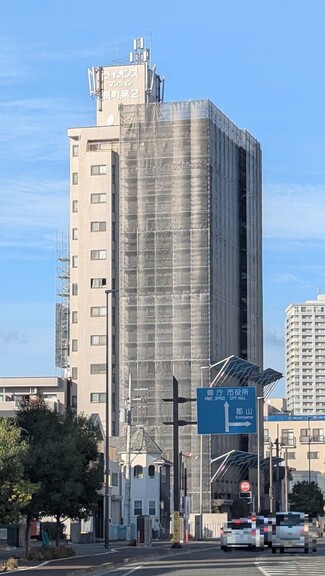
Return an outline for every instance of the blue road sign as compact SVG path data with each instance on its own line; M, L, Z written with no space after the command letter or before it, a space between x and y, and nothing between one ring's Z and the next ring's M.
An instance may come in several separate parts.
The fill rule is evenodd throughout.
M256 433L256 387L210 387L210 388L197 388L197 412L198 434L249 434Z

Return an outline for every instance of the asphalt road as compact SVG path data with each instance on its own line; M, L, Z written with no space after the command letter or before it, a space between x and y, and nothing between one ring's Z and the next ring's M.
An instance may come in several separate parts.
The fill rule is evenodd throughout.
M244 550L234 550L230 552L222 552L218 542L192 542L180 549L172 550L170 543L157 542L151 548L129 547L122 543L108 551L104 549L102 545L79 545L77 551L78 557L50 562L39 566L25 566L21 565L19 574L23 576L107 576L257 576L325 576L325 539L318 543L316 553L307 555L288 550L283 554L274 555L267 549L263 552Z
M317 553L307 555L292 551L287 551L283 554L272 555L271 551L266 550L262 554L246 550L223 553L215 543L206 543L202 542L189 550L179 551L173 554L127 566L103 571L100 576L207 576L317 576L325 576L325 545L323 544L318 547Z

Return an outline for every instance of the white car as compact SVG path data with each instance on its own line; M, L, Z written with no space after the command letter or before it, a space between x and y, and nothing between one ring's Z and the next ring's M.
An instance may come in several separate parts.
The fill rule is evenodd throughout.
M229 521L225 524L221 532L220 540L221 550L226 551L232 548L243 548L243 547L255 549L259 549L264 546L264 541L259 529L256 529L256 522L248 518L240 518Z
M275 520L272 526L272 553L276 553L278 548L282 553L285 548L302 548L306 554L311 550L316 552L316 540L309 528L308 515L301 512L277 512L275 516Z

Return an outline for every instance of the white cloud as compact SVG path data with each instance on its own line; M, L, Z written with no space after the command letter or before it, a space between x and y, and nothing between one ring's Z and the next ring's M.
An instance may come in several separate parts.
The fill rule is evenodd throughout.
M269 184L264 187L263 209L264 219L264 238L268 239L295 242L300 242L319 240L325 240L325 185L313 185L277 184L273 185Z

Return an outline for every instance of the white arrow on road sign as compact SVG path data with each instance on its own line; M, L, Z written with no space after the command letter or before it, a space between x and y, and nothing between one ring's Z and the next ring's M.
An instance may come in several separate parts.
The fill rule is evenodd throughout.
M245 427L251 426L251 424L249 421L241 422L229 422L229 405L227 401L224 405L225 409L225 432L229 432L229 428L230 426Z

